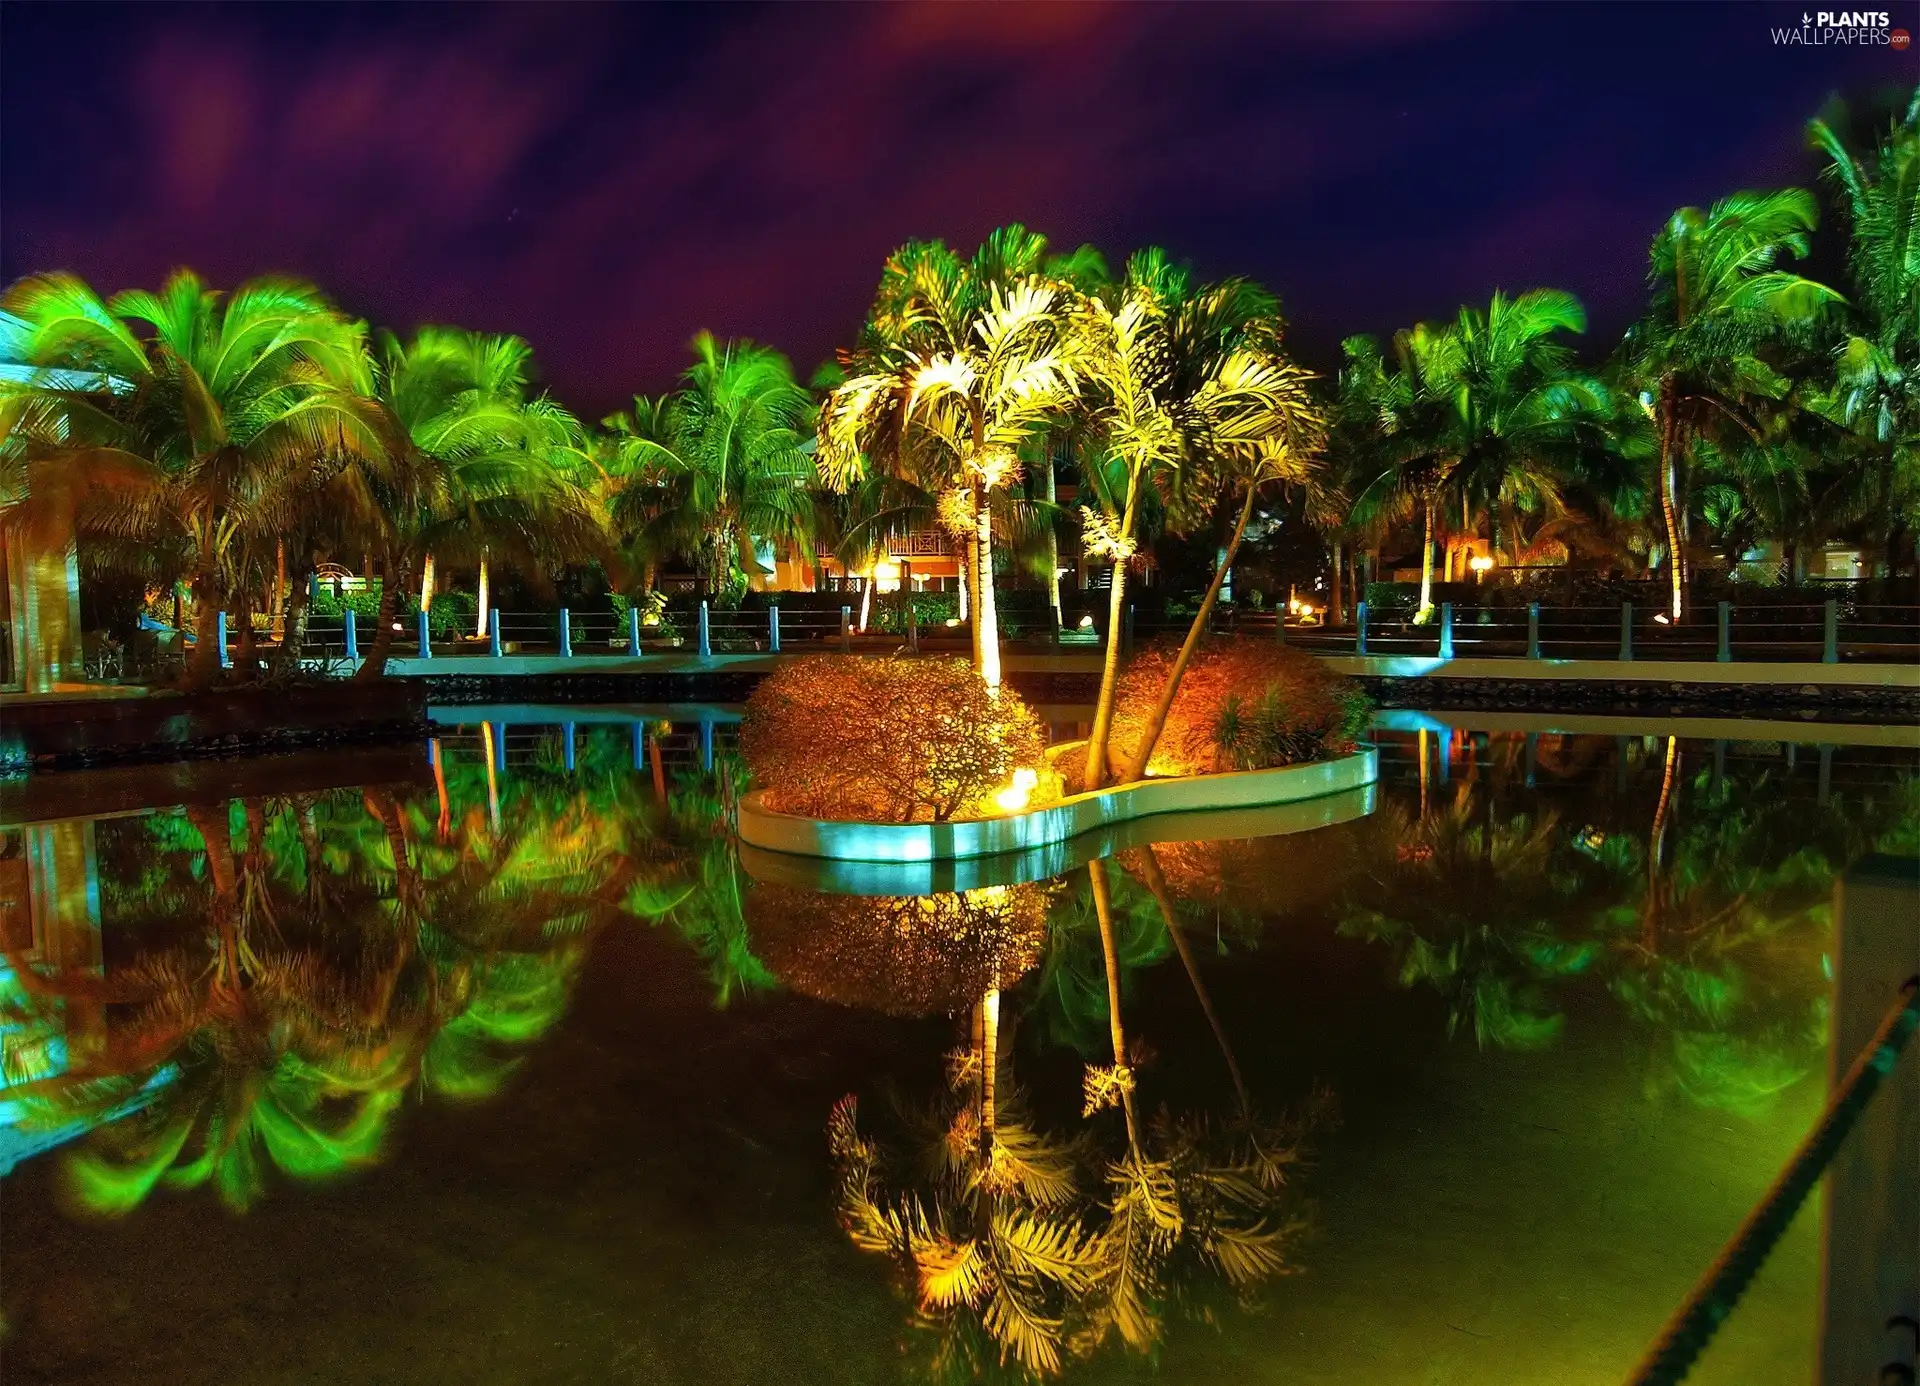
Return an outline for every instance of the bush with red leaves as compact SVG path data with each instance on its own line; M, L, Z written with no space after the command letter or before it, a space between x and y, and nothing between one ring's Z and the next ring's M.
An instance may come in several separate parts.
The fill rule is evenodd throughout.
M1043 768L1044 735L1028 707L1008 689L993 693L969 663L958 659L822 655L787 663L759 684L748 701L741 734L741 750L769 809L819 818L880 822L942 821L991 810L990 795L1008 785L1016 768Z
M1356 687L1303 652L1278 643L1244 640L1211 640L1200 645L1189 664L1147 770L1154 775L1181 775L1264 768L1329 758L1353 752L1367 725L1372 707ZM1116 708L1110 743L1112 763L1123 766L1134 753L1178 651L1177 642L1143 648L1125 667L1116 688Z

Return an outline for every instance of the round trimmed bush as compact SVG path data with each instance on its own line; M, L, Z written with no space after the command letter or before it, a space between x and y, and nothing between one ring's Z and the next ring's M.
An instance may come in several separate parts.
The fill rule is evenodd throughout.
M822 655L787 663L757 686L747 703L740 748L769 809L817 818L901 823L935 821L993 812L992 795L1010 785L1015 769L1044 770L1042 730L1030 710L1011 690L991 691L970 664L959 659Z

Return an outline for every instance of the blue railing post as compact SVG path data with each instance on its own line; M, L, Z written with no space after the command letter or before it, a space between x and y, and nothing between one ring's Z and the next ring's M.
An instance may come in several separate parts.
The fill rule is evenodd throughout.
M1453 604L1449 601L1441 603L1440 611L1441 615L1438 650L1438 657L1443 660L1451 660L1454 656L1454 613Z
M1436 737L1437 745L1437 757L1438 779L1441 784L1450 783L1454 729L1450 729Z
M350 607L343 612L343 629L345 648L345 658L350 663L355 663L360 659L357 631L357 613Z
M1537 772L1538 732L1527 732L1524 737L1524 783L1527 788L1535 787Z
M637 720L630 724L632 768L637 772L645 768L645 723Z
M504 772L507 767L506 724L503 722L493 723L494 731L494 737L495 761L497 770Z
M569 658L573 657L570 617L570 610L564 607L559 610L559 655L563 658Z
M1541 659L1540 636L1540 605L1537 601L1529 603L1528 619L1527 658L1531 660Z
M640 613L637 607L630 606L628 610L628 630L629 652L631 656L638 657L642 654L641 635L641 622Z
M770 604L768 609L769 619L769 649L771 653L781 653L781 641L779 608L777 604Z
M1620 624L1620 644L1618 658L1622 661L1633 661L1633 639L1632 628L1633 602L1622 602Z
M1355 654L1364 656L1367 652L1368 618L1368 603L1363 599L1356 604L1356 639Z
M851 653L851 607L843 605L840 610L840 641L842 653Z
M698 615L697 650L699 658L703 660L711 658L710 620L708 603L703 599L699 604Z
M489 651L491 656L497 658L502 656L503 651L500 622L501 612L496 606L488 611Z
M714 722L710 716L701 718L699 722L702 767L704 771L712 772L714 759Z
M232 660L228 645L228 614L224 611L217 612L216 633L217 646L219 653L219 667L224 668L232 668Z
M1838 605L1836 600L1829 599L1824 603L1823 622L1823 647L1822 662L1829 664L1839 663L1838 620Z
M562 723L563 749L563 763L565 771L572 772L576 769L576 725L571 722Z
M422 659L430 659L432 655L429 612L424 609L417 613L418 656Z
M1731 615L1732 605L1730 601L1723 600L1717 603L1717 640L1716 661L1722 663L1731 663Z

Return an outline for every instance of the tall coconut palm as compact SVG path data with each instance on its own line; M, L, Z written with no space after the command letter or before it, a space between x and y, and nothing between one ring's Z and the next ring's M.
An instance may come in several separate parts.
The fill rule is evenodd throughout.
M274 551L274 534L291 523L319 473L380 453L379 439L360 398L368 383L364 325L344 317L311 286L285 279L255 278L227 296L205 286L191 271L178 270L157 293L134 289L104 300L72 274L48 274L20 280L0 300L8 356L43 369L23 385L8 385L0 395L0 476L8 525L56 537L77 527L82 535L138 551L143 568L190 583L196 603L196 652L187 676L194 685L210 682L220 666L214 623L229 594L249 583L249 568Z
M821 411L817 460L821 476L840 491L872 471L901 475L940 496L941 513L968 534L970 588L974 599L975 663L990 687L1001 683L993 570L993 498L1019 476L1021 454L1074 404L1075 340L1068 327L1073 291L1046 273L1045 239L1016 225L995 231L969 262L939 242L910 242L889 258L858 347L846 354L847 378L830 393Z
M809 391L796 381L786 356L747 340L721 342L704 330L693 339L694 364L684 373L682 389L656 400L636 398L633 411L610 418L614 520L635 539L665 530L663 547L695 552L715 594L766 586L756 555L760 541L796 548L811 558L814 511L807 485L814 471L809 447L814 408Z
M373 464L344 473L337 490L362 527L383 583L375 639L360 677L383 674L400 593L432 558L492 567L505 563L537 576L554 563L603 555L608 550L599 508L579 477L585 437L573 417L544 396L528 397L531 349L519 338L428 327L408 343L383 333L375 386L383 451Z
M1679 620L1685 608L1687 585L1686 481L1696 446L1703 439L1759 438L1762 430L1758 412L1786 398L1792 383L1773 363L1783 345L1808 338L1838 294L1813 280L1775 267L1784 259L1805 257L1818 215L1813 197L1800 188L1770 192L1739 192L1703 208L1676 210L1655 238L1650 251L1651 300L1647 313L1629 331L1621 349L1629 377L1635 382L1657 430L1656 486L1662 514L1671 595L1670 616Z
M1836 351L1833 383L1813 403L1818 412L1851 431L1866 449L1873 472L1871 504L1879 544L1875 563L1889 563L1896 526L1920 532L1920 92L1918 88L1904 111L1874 148L1856 154L1827 120L1809 124L1809 141L1830 159L1827 175L1840 189L1851 226L1849 268L1852 287L1853 327Z

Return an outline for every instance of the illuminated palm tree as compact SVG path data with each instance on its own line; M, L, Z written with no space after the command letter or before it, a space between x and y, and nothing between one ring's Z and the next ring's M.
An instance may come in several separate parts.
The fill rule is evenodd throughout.
M1920 90L1916 90L1904 110L1873 148L1855 153L1829 121L1809 122L1809 141L1829 159L1828 176L1840 187L1849 218L1853 329L1836 352L1833 385L1814 400L1814 409L1851 432L1870 459L1872 482L1870 508L1879 540L1878 562L1890 562L1896 526L1920 530Z
M993 571L993 497L1019 476L1021 454L1073 406L1075 379L1075 337L1068 327L1073 291L1046 273L1044 238L1013 225L994 232L968 262L940 242L910 242L889 258L858 347L847 355L845 381L832 390L820 412L817 459L820 474L835 490L844 490L872 472L901 476L939 496L940 514L968 538L968 573L974 600L975 664L990 686L998 687L1001 676Z
M1651 300L1647 314L1628 331L1621 351L1657 431L1656 483L1667 545L1672 618L1683 615L1688 572L1687 471L1702 440L1718 440L1730 450L1762 436L1760 412L1786 398L1792 383L1769 359L1782 346L1808 338L1839 295L1822 284L1775 267L1784 259L1805 257L1817 218L1815 200L1802 189L1764 193L1740 191L1707 207L1676 210L1655 238L1650 251Z
M789 360L773 349L742 340L721 343L703 331L692 340L695 362L685 373L681 390L657 400L635 398L633 411L609 418L614 523L649 555L678 550L698 554L712 591L717 595L766 585L756 554L761 540L811 556L814 525L811 444L813 408L811 393L795 380Z
M572 416L544 396L528 398L531 350L521 338L424 327L409 344L382 333L375 386L384 451L374 464L347 472L336 489L374 555L382 586L374 640L359 675L370 678L384 673L401 592L438 559L487 569L504 563L539 578L553 564L606 554L605 523L582 475L587 465L584 435Z
M225 297L182 269L157 294L135 289L104 300L71 274L39 275L20 280L0 300L7 356L42 369L28 383L0 386L0 489L8 524L63 543L74 528L152 580L189 582L195 601L196 645L188 681L203 686L218 674L215 620L230 598L237 600L245 629L263 571L271 571L278 532L294 524L319 475L380 453L380 439L361 398L369 382L364 325L345 318L311 286L283 279L254 279Z
M1258 486L1268 479L1303 480L1322 436L1319 416L1307 393L1308 376L1281 354L1277 304L1265 291L1243 279L1198 286L1158 248L1134 254L1120 285L1082 299L1073 319L1092 443L1082 466L1098 508L1085 511L1086 548L1111 563L1109 631L1120 627L1127 567L1133 555L1142 501L1152 488L1176 524L1209 514L1217 497L1237 480L1247 491L1240 518L1193 629L1196 642L1240 543ZM1120 642L1110 638L1084 772L1088 788L1105 783ZM1168 706L1192 651L1187 649L1169 676ZM1165 723L1165 711L1150 719L1149 743Z

